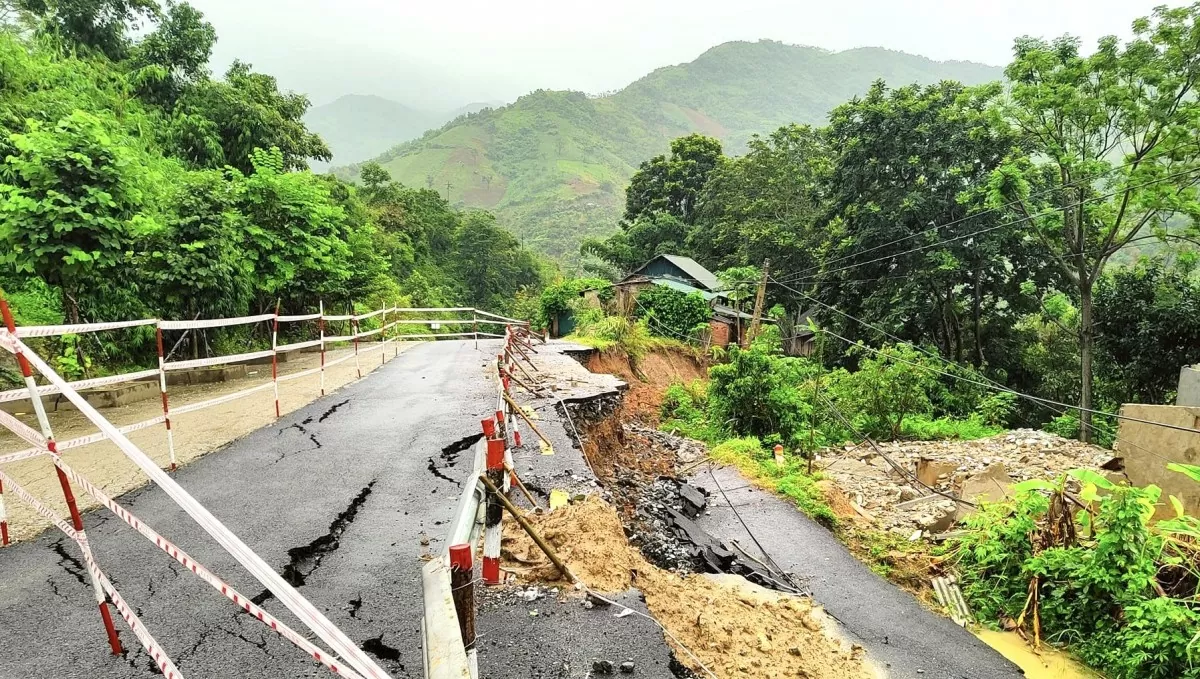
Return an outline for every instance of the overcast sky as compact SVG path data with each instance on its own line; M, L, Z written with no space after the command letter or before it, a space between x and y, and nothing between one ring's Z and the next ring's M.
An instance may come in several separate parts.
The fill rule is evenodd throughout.
M595 93L620 88L657 67L692 60L709 47L731 40L771 39L838 50L863 46L880 46L944 60L961 59L1000 65L1007 63L1013 38L1024 34L1052 37L1067 33L1081 36L1089 46L1105 34L1127 35L1133 18L1147 14L1164 0L608 0L587 2L556 0L190 0L215 25L219 38L212 65L220 73L236 57L278 77L283 87L308 93L317 105L347 94L375 94L423 108L450 108L476 101L509 101L535 88L572 89Z

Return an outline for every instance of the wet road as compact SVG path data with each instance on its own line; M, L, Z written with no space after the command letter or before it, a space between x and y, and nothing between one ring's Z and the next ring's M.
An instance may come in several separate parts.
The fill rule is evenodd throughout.
M361 380L319 400L179 470L176 480L296 586L301 592L396 677L421 677L419 556L423 550L438 550L470 463L467 455L454 455L454 444L479 432L479 420L494 409L495 389L489 362L500 345L495 342L436 342L414 347ZM328 672L188 572L106 511L85 514L85 524L98 562L187 677L288 677L329 676ZM121 659L110 655L76 547L56 532L0 550L0 679L84 678L115 679L152 676L151 663L121 620L117 624L128 653ZM298 630L305 630L157 488L146 488L119 498L126 507L248 596L258 595L264 607Z

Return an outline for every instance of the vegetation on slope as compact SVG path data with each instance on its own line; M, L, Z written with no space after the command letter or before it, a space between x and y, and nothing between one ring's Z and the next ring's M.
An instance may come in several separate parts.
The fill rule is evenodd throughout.
M693 62L657 70L614 95L593 98L582 93L538 90L510 105L464 116L416 140L387 151L376 159L402 183L439 190L454 204L494 209L499 220L532 247L559 258L573 259L582 238L611 234L621 212L624 186L642 160L665 151L671 138L696 130L722 139L733 152L741 152L751 136L790 122L817 123L838 103L865 90L879 77L890 81L932 83L948 78L975 84L1000 78L1000 69L958 62L940 63L910 55L873 48L836 52L764 41L755 43L733 42L713 48ZM337 169L338 176L355 177L357 167Z

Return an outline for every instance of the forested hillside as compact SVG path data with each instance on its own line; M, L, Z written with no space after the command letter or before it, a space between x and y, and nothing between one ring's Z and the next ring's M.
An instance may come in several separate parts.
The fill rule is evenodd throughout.
M412 108L403 104L373 95L345 95L328 104L311 108L303 118L305 124L325 141L332 154L332 165L342 165L364 161L378 154L380 150L420 137L425 131L436 128L461 115L477 111L488 105L480 102L449 111L429 111ZM323 171L331 164L317 159L311 163L313 171Z
M476 113L382 154L377 160L403 184L437 189L454 204L488 208L529 246L554 256L572 258L583 237L612 233L620 216L625 184L643 160L666 151L671 138L694 131L720 138L731 152L741 153L752 134L767 132L789 122L821 123L830 110L853 95L865 93L872 81L880 78L894 84L934 83L946 78L972 84L1001 78L998 68L962 62L936 62L920 57L872 47L837 53L768 41L727 43L711 49L691 63L659 69L617 93L595 98L579 92L537 90L508 106ZM358 168L338 169L339 176L352 177Z
M330 310L397 302L423 305L470 304L502 309L521 288L539 286L542 265L486 212L457 213L436 192L399 186L377 172L363 189L307 171L308 161L329 159L327 144L302 123L310 102L303 95L280 91L273 78L237 61L220 79L211 76L206 65L217 35L200 13L186 3L160 8L153 0L52 3L40 13L7 14L12 23L0 32L0 181L0 285L25 324L110 320L155 316L174 318L237 316L281 306L292 312L315 309L322 300ZM120 361L124 351L147 356L133 342L98 348L105 361ZM83 354L64 344L62 370L82 370ZM135 38L127 28L137 22L144 27Z

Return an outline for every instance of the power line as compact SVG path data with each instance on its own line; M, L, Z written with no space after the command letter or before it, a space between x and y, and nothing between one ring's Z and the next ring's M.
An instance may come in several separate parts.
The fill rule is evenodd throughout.
M1069 205L1054 208L1041 212L951 238L944 239L908 250L829 270L820 272L824 276L930 249L937 246L967 239L1004 228L1013 226L1075 207L1079 207L1089 203L1106 200L1136 188L1141 188L1170 180L1180 176L1200 172L1200 168L1191 168L1120 190L1088 198ZM815 267L799 273L798 277L820 268ZM849 255L855 257L879 247Z
M1013 200L1008 203L962 217L947 223L935 226L920 232L914 233L883 244L837 258L823 264L826 265L859 256L866 253L893 245L931 232L935 233L940 230L966 221L1011 208L1020 204L1020 200ZM1156 155L1151 155L1109 169L1095 176L1030 194L1029 198L1043 196L1069 188L1075 188L1090 184L1103 177L1119 170L1127 169L1135 165L1153 160L1170 153L1165 151ZM1115 193L1119 194L1137 187L1133 185ZM813 267L800 273L806 274L820 267Z

